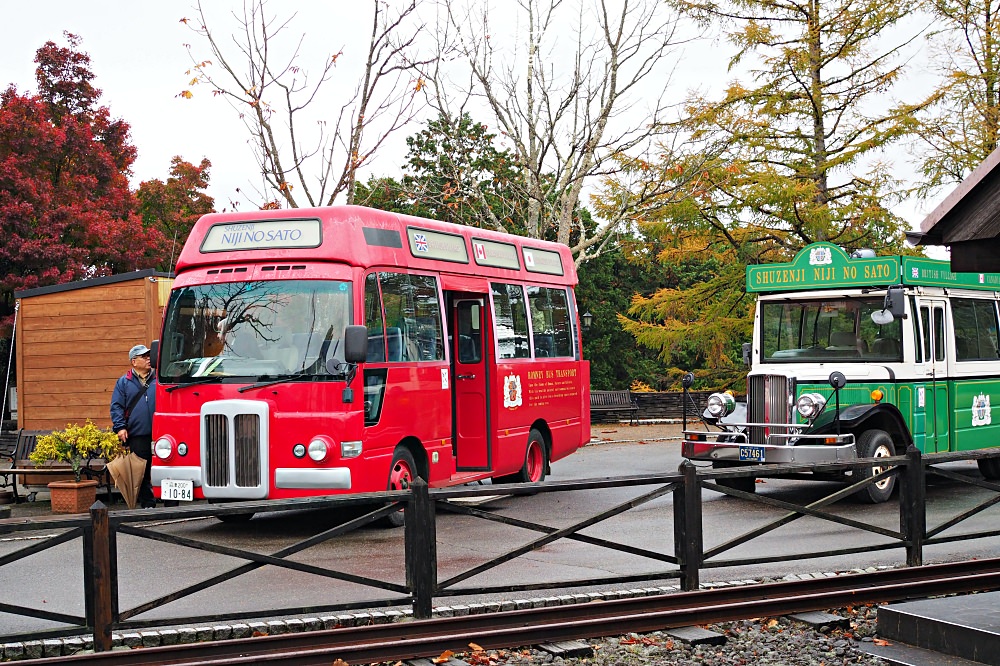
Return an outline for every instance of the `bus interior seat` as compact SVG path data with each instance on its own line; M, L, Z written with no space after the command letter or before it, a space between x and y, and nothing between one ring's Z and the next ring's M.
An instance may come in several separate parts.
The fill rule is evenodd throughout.
M831 333L830 338L830 345L827 349L854 350L858 350L858 341L853 332L849 331L836 331Z
M900 350L899 341L892 338L877 338L873 344L873 353L881 357L887 357L898 358L900 355Z

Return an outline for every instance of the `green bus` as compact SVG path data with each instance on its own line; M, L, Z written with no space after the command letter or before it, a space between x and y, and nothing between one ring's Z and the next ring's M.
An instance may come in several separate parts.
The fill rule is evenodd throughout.
M868 249L849 254L834 244L817 242L802 249L790 263L747 266L747 291L757 294L752 342L744 344L744 356L749 365L746 403L737 403L731 394L713 394L707 401L705 419L722 432L685 431L682 450L687 459L711 462L715 468L770 463L829 463L902 454L912 443L923 453L971 450L1000 445L1000 414L995 424L991 415L992 395L1000 395L1000 349L998 345L998 302L1000 298L1000 273L952 273L948 262L913 256L876 256ZM892 494L895 477L890 476L859 490L858 499L873 503L885 501ZM980 472L988 479L1000 479L1000 458L979 459ZM727 485L752 493L753 477L725 479ZM861 469L860 475L870 477L882 470L878 466Z

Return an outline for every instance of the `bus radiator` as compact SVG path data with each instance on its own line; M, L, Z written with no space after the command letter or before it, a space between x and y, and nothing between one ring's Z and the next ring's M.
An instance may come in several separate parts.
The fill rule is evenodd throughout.
M205 497L259 498L266 497L267 441L266 425L267 419L266 407L259 402L234 400L206 403L203 408L202 461Z
M794 388L794 381L782 375L757 375L748 377L747 396L748 422L752 423L783 424L792 422L790 395ZM749 430L749 443L761 445L767 443L767 435L772 432L787 432L786 428L751 426Z

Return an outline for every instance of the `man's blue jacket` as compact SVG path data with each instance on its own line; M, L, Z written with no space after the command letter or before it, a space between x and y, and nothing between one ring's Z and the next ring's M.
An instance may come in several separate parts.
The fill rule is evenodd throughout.
M155 408L155 389L156 379L154 374L145 390L145 395L138 399L127 418L125 414L126 409L136 396L144 391L141 381L131 368L127 373L118 379L114 389L111 403L110 412L114 433L126 428L130 436L148 437L152 435L152 421Z

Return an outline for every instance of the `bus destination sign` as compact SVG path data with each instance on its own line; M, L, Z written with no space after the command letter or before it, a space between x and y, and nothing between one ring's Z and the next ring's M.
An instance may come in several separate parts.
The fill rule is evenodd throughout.
M213 225L206 234L200 249L202 253L265 249L302 248L315 248L322 244L320 221L315 219L278 220L253 221Z
M890 285L900 283L900 261L898 256L891 256L867 258L851 258L838 246L828 243L816 243L803 248L790 263L752 265L746 266L746 292L767 292Z

